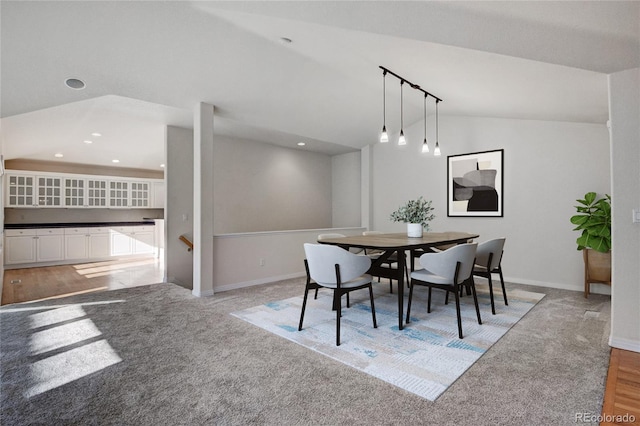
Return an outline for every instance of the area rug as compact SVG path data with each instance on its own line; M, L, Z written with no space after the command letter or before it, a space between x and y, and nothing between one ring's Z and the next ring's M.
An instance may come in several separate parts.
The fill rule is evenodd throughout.
M444 305L444 291L433 290L431 313L427 314L426 299L428 288L417 288L414 293L410 323L399 331L397 316L397 295L389 293L388 284L375 286L375 306L378 328L373 328L367 289L351 293L351 307L347 309L344 296L341 323L341 346L335 346L336 318L332 309L332 291L322 289L316 301L310 291L302 331L297 331L303 296L273 302L231 313L236 317L417 395L431 401L435 400L534 306L545 295L516 289L507 292L509 305L504 305L501 292L494 289L496 304L496 315L491 314L488 285L477 285L482 321L482 325L478 325L472 296L461 297L463 339L458 338L455 302Z

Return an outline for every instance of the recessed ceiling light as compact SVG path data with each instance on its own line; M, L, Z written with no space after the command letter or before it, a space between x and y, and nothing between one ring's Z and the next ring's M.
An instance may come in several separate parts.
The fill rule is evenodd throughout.
M58 158L62 158L63 156L63 154L61 153L58 153L54 154L54 157Z
M307 144L304 142L298 142L297 145L300 146L304 146Z
M65 81L66 86L70 88L76 90L80 90L84 89L86 85L85 84L82 80L74 78L70 78Z
M113 159L112 162L114 163L118 163L121 162L117 159Z
M160 164L161 169L162 168L165 168L165 164Z
M96 132L90 134L95 137L98 137L102 136L100 133Z
M288 44L292 42L293 41L289 38L285 37L281 37L280 40L281 43L284 44Z
M84 140L83 142L86 144L91 144L94 142L90 140Z

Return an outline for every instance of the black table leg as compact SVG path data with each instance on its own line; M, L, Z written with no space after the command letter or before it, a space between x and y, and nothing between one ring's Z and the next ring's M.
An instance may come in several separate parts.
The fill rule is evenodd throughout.
M397 266L398 278L397 276L398 286L397 292L398 298L398 312L399 330L403 330L403 306L404 284L404 272L406 267L405 256L404 250L398 250L397 255Z

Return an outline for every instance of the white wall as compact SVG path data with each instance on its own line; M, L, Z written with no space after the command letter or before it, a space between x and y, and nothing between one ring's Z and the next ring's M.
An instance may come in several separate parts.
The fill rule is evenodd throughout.
M357 152L344 154L331 157L332 171L332 227L353 227L360 226L361 219L360 215L361 165L361 156L359 151Z
M399 148L394 137L389 144L375 144L373 158L373 221L375 230L405 232L405 225L389 222L389 214L407 200L422 195L434 202L436 218L432 223L432 231L458 230L478 233L481 241L501 236L507 237L503 267L509 281L578 290L583 289L583 262L581 253L576 250L575 240L578 236L569 220L574 211L575 200L587 192L610 193L609 137L606 125L526 120L440 116L440 128L439 137L442 154L440 158L420 154L420 146L423 139L422 123L405 130L410 144ZM446 207L447 156L504 148L504 218L448 218ZM593 284L593 292L608 291L606 287ZM436 138L430 135L431 152Z
M609 99L611 130L611 156L613 167L611 176L613 193L612 198L613 225L612 252L613 256L612 271L612 326L610 338L611 346L640 352L640 223L632 223L632 210L640 208L640 68L609 75Z
M337 232L346 235L360 235L364 229L360 228L336 229L315 229L222 235L214 236L214 250L216 254L213 265L214 275L214 291L216 292L297 277L304 276L304 254L303 243L317 243L317 236L322 233Z
M214 144L214 192L216 199L214 210L214 234L301 229L324 228L331 227L332 214L331 207L331 160L329 156L297 149L289 149L268 144L220 136L216 136Z
M179 239L180 235L186 234L193 242L193 131L168 125L166 129L165 141L166 157L165 177L166 185L165 223L165 269L166 281L170 281L191 289L193 281L193 256L191 252L187 252L187 248Z

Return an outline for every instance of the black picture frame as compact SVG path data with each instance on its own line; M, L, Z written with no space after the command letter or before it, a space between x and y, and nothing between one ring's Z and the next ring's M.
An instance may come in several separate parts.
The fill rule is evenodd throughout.
M504 149L494 150L447 156L447 217L503 217L504 195Z

